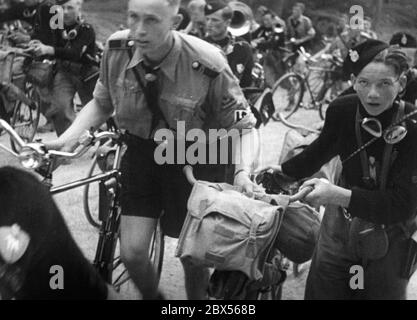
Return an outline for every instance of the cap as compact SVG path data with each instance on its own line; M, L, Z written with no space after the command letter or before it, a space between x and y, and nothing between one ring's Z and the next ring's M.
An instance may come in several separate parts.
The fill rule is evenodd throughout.
M219 10L223 9L228 6L228 3L226 1L222 0L213 0L215 1L210 1L206 4L205 9L205 15L210 15L215 12Z
M415 37L408 33L402 32L398 32L393 35L389 43L391 45L399 45L400 47L409 48L417 48L417 41Z
M381 52L390 46L386 43L378 40L370 39L352 48L346 58L343 64L343 70L346 75L354 74L356 76Z

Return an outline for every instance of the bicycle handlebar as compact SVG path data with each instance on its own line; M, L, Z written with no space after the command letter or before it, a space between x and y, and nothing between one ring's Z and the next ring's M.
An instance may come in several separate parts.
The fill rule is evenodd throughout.
M300 190L295 194L290 196L289 201L290 203L295 202L301 200L306 197L309 193L313 191L314 188L311 185Z
M0 127L4 129L10 136L18 146L20 148L22 148L25 144L25 143L11 126L4 120L0 118Z
M84 154L88 149L91 146L96 142L106 139L120 139L120 134L114 132L104 131L95 134L90 132L85 136L81 136L79 141L80 145L76 148L74 152L66 152L55 150L47 150L47 154L57 157L66 158L70 159L77 158Z
M79 157L86 152L89 147L93 145L96 141L100 141L106 139L120 139L120 134L115 132L105 131L94 134L89 131L87 135L81 136L79 141L79 145L74 152L67 152L56 150L45 150L43 143L26 143L8 123L4 120L0 118L0 128L3 128L9 135L16 144L19 150L19 154L23 149L29 150L34 153L43 160L48 160L50 156L55 157L66 158L70 159ZM7 148L3 148L6 150L10 152ZM13 152L12 154L16 156Z

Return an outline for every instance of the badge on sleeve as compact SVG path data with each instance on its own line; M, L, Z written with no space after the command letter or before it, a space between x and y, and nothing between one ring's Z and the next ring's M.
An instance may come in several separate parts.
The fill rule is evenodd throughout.
M349 53L350 58L353 63L356 63L360 58L359 53L355 50L350 50Z
M238 64L236 67L238 73L241 74L244 72L245 68L243 64Z
M14 225L5 227L0 227L0 255L6 263L11 264L16 262L23 256L26 251L30 241L30 237L26 232L21 229L19 225L15 224Z

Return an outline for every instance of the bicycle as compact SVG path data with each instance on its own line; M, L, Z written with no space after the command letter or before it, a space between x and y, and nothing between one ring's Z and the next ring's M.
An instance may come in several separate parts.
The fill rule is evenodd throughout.
M25 141L29 142L33 141L39 123L40 115L40 98L33 84L27 81L23 68L24 61L21 59L31 58L33 57L22 48L9 48L3 52L6 56L2 59L1 68L2 80L0 84L0 117L8 121L11 125ZM17 151L13 140L10 140L13 151Z
M321 55L320 61L313 58L302 47L297 51L304 65L294 68L277 80L272 90L276 109L276 113L272 116L274 120L279 121L278 112L286 119L290 118L300 107L310 110L317 110L321 119L324 120L328 104L342 92L341 84L341 70L343 62L338 56L325 54ZM304 96L307 91L308 97Z
M25 142L7 122L0 118L0 127L7 132L18 148L18 154L0 144L2 148L18 158L23 167L34 170L44 178L43 183L49 188L52 195L57 194L96 182L100 182L99 201L100 205L97 212L97 222L95 226L98 230L99 236L94 258L93 265L104 280L113 285L118 292L122 291L122 285L128 286L130 279L126 269L119 255L120 247L119 243L121 211L120 202L120 193L121 189L120 178L120 170L122 151L124 144L124 134L109 123L109 130L96 133L89 132L80 139L80 145L74 152L70 153L53 150L46 150L42 143L38 142L32 143ZM95 174L83 179L74 181L58 186L52 186L53 172L56 159L73 159L82 156L95 142L113 145L114 158L107 157L106 169L101 173ZM158 275L161 275L164 246L164 238L159 223L155 229L151 247L149 253L151 261Z

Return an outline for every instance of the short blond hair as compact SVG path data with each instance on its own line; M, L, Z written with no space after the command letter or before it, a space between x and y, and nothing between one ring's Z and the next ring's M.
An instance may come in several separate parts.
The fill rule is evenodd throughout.
M181 0L167 0L167 1L169 5L170 6L174 8L176 12L178 12L181 2Z
M197 9L204 10L205 4L206 6L206 1L204 0L194 0L190 1L187 7L189 9Z

